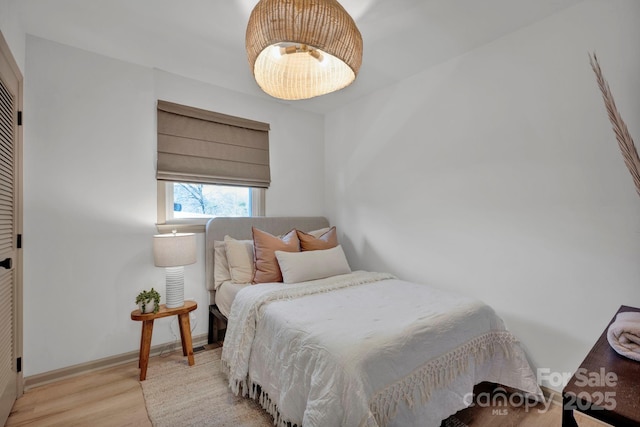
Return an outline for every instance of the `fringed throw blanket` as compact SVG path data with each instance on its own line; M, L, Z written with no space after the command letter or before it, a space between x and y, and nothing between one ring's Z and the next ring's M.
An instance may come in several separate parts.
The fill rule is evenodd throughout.
M534 376L515 337L506 330L491 308L479 301L424 285L401 281L382 273L355 272L350 274L292 285L266 284L248 287L239 292L232 306L222 356L223 368L228 376L231 389L236 393L256 398L273 415L279 427L291 423L300 426L439 426L441 420L470 404L473 385L482 381L492 381L542 397Z

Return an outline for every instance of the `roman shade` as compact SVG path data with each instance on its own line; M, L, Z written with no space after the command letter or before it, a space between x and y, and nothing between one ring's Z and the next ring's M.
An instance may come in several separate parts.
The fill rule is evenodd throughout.
M269 124L245 119L164 101L158 99L157 108L157 179L166 181L232 185L264 188L268 188L270 183L269 150Z

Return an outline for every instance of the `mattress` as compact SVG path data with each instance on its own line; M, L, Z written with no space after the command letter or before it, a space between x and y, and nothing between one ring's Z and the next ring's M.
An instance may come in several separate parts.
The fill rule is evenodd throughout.
M250 284L236 284L230 281L225 281L219 287L215 294L215 303L220 311L224 316L228 318L231 308L231 306L236 295L240 290L247 286L250 286Z

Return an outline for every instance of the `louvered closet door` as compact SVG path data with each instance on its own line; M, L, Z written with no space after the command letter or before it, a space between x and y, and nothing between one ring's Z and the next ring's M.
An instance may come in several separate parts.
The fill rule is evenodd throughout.
M17 110L19 91L18 82L7 66L6 53L3 49L0 53L0 425L4 424L18 393L18 375L16 365L16 340L17 334L16 317L16 265L17 261L16 236L17 197L16 174L17 118Z

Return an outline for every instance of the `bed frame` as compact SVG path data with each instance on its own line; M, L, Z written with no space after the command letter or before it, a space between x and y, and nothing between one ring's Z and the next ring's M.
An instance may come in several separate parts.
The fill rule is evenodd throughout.
M226 323L227 319L218 309L215 303L214 274L214 241L223 241L226 234L238 240L252 239L252 226L275 235L281 235L295 228L306 232L328 227L330 222L324 217L217 217L208 221L205 230L205 270L206 286L209 293L209 324L208 343L219 341L219 332Z

